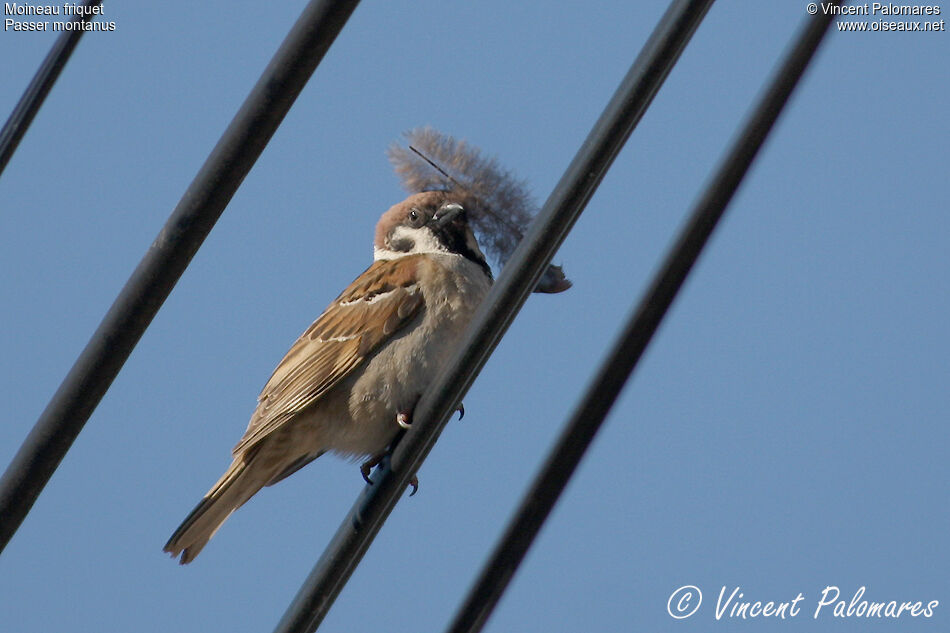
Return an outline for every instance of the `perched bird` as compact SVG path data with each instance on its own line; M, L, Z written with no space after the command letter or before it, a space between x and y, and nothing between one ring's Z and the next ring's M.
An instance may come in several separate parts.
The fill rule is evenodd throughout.
M383 214L376 227L373 264L349 285L291 347L261 392L245 434L233 450L233 463L165 544L164 550L185 564L193 560L228 517L264 486L271 486L328 451L349 457L370 457L362 469L365 477L403 426L410 424L415 404L453 348L492 283L492 274L465 216L469 195L447 191L429 191L412 195Z

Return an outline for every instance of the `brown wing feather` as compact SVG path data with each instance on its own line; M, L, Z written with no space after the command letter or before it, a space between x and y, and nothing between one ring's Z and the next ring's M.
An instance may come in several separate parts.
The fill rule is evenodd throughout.
M416 283L419 256L408 256L393 260L377 261L350 285L298 339L278 365L258 398L258 406L242 439L233 450L235 456L246 451L318 399L358 366L381 344L410 321L423 305L423 297Z

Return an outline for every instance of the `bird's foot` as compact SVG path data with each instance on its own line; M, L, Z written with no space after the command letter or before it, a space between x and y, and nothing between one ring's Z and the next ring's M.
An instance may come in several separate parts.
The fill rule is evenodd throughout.
M373 486L373 482L369 477L371 470L381 462L387 453L381 453L372 457L360 466L360 471L364 480L369 484Z
M463 419L465 414L465 410L464 405L461 401L458 405L457 409L456 409L459 414L459 420Z
M374 484L370 477L370 474L373 468L381 463L384 458L386 457L387 453L381 453L372 457L362 464L361 463L360 471L364 480L370 485ZM414 496L418 490L419 486L419 482L417 476L413 476L409 482L409 485L413 488L409 496Z

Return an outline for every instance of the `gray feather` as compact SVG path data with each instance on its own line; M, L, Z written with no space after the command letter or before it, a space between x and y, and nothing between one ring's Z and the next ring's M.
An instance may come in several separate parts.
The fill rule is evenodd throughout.
M461 192L470 197L466 209L469 223L480 238L482 249L502 266L508 261L537 212L538 207L530 193L527 184L502 167L495 158L483 156L478 148L429 127L420 127L404 133L410 147L395 143L389 147L388 156L405 189L411 193L433 190L450 190ZM553 265L546 269L534 292L561 292L571 286L560 267ZM413 148L437 165L437 169L409 148Z

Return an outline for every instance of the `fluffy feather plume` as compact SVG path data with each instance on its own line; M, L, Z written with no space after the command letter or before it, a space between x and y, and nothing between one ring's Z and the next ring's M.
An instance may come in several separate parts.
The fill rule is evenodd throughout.
M520 241L538 209L528 190L527 184L499 165L496 159L483 157L479 149L429 127L421 127L405 133L409 148L393 142L387 153L405 189L411 193L433 190L451 190L463 193L472 199L466 207L469 222L481 239L482 245L488 255L504 266ZM533 291L548 293L561 292L571 287L560 266L550 265Z

